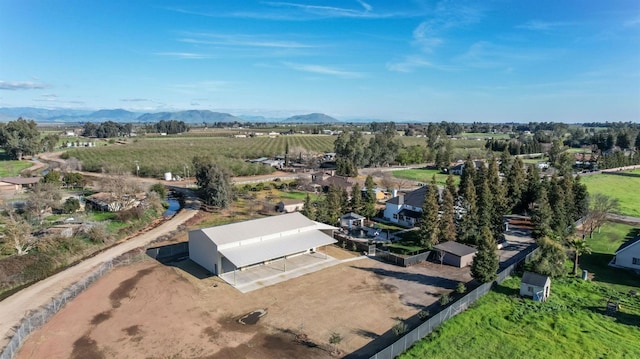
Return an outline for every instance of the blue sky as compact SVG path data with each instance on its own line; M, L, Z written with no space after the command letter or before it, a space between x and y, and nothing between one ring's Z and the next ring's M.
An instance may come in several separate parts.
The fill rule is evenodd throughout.
M522 122L535 121L590 122L595 121L640 121L640 2L607 0L551 1L346 1L206 1L0 0L0 107L23 106L84 109L117 108L146 112L199 109L228 112L235 114L277 116L322 112L340 119L360 118L385 120Z

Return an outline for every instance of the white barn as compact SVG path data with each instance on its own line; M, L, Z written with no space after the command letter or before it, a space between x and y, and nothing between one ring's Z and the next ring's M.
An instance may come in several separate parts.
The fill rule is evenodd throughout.
M264 264L276 259L285 258L314 251L319 247L335 243L332 232L338 228L313 221L298 212L280 215L225 225L194 230L189 232L189 258L213 274L219 275L257 265Z

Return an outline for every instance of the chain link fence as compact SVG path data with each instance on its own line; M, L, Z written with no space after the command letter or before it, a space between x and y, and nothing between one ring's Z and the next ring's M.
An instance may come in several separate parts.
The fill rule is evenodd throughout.
M389 346L372 356L371 359L392 359L403 353L414 344L428 335L445 321L462 312L478 299L486 294L491 290L493 283L484 283L455 302L454 302L424 322L419 326L409 332ZM537 250L537 248L530 247L509 260L510 264L505 269L498 273L496 281L499 284L512 274L518 265L523 261L529 261L533 256Z
M31 333L44 324L68 303L75 298L92 284L115 267L120 266L124 266L147 259L144 250L139 249L131 251L102 264L96 269L82 279L68 287L55 297L48 303L36 310L27 313L16 328L8 344L2 350L0 354L0 359L10 359L14 357L23 343Z

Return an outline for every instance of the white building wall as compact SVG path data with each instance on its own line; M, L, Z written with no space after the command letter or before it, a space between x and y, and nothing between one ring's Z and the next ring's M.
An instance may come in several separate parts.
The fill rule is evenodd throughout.
M397 217L397 213L401 210L402 205L398 205L392 204L387 203L385 206L384 215L385 218L390 221L394 223L398 223L398 218L393 218L395 213L396 217Z
M219 256L216 245L209 239L207 235L200 230L189 231L188 238L189 236L189 256L191 260L203 267L212 273L217 275L220 264Z
M640 269L640 244L633 244L626 249L617 254L615 258L615 265L618 266L635 269ZM636 263L638 264L633 264L634 258L636 258Z

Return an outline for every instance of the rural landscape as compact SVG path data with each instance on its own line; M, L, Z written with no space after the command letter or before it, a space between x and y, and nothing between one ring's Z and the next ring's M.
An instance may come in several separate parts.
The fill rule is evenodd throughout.
M348 357L443 357L453 354L472 356L480 348L493 357L524 356L531 352L559 355L630 357L640 352L636 338L640 331L639 274L611 263L622 249L640 243L638 201L632 189L640 184L640 128L632 123L596 126L533 122L527 125L374 123L368 124L245 124L221 123L205 127L174 121L125 127L113 121L81 125L47 125L20 118L2 125L3 138L17 136L32 146L14 147L4 141L3 190L2 313L14 312L4 326L3 355L20 358L57 357ZM194 234L200 228L219 228L220 233L235 233L233 223L249 228L255 220L296 214L330 227L329 244L236 266L232 254L219 253L222 265L211 268L196 255ZM521 277L529 271L552 279L550 295L544 298L528 297L521 292ZM399 351L394 345L432 321L439 323ZM50 319L32 326L33 318L22 316L30 311ZM109 126L120 130L98 136L87 132ZM182 129L174 133L159 132L162 126ZM51 307L64 292L64 305ZM255 317L248 325L241 319L255 312ZM325 256L318 261L311 256L316 252ZM614 337L618 346L606 346ZM259 224L256 231L268 234Z
M631 0L530 2L512 0L481 2L468 0L104 1L0 1L0 359L151 359L255 359L562 358L640 358L640 2Z

